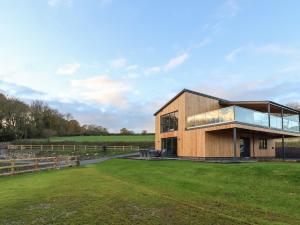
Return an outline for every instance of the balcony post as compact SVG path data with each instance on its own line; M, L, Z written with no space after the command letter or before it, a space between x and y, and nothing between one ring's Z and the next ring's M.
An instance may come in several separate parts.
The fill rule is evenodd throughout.
M298 114L299 120L299 125L298 123L299 133L300 131L300 113Z
M237 137L237 133L236 128L233 128L233 152L234 150L233 154L234 152L234 157L237 157L237 153L236 155L237 151L236 144Z
M282 126L282 130L284 130L283 119L283 108L281 108L281 114Z
M270 116L271 112L270 103L268 103L268 123L269 129L271 126Z
M282 157L284 161L285 159L285 144L284 135L282 135Z

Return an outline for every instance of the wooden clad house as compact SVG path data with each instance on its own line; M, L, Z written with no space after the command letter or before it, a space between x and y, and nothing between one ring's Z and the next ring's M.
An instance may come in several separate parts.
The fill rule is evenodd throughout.
M251 157L255 158L260 157L275 157L275 139L281 138L284 146L284 137L300 137L299 120L300 111L295 110L271 101L229 101L190 90L184 89L162 107L155 114L155 148L160 150L165 149L168 156L173 156L195 158L214 158Z

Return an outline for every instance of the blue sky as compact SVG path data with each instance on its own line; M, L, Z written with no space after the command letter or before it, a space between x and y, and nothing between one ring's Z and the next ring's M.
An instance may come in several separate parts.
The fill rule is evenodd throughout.
M300 101L300 1L255 1L245 0L196 1L97 0L55 0L25 1L9 0L0 2L0 91L30 102L33 99L41 99L63 112L69 112L82 123L92 123L106 126L112 132L124 127L138 131L145 129L153 132L154 122L153 113L169 99L182 89L186 88L233 100L273 100L284 104L291 102Z

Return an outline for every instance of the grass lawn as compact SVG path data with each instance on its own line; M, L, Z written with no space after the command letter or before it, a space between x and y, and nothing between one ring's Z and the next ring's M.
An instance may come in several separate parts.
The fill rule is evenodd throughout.
M236 224L300 224L300 164L292 163L255 163L233 164L219 164L184 161L136 161L120 159L115 159L99 164L82 167L11 177L0 178L0 218L1 224L131 224Z
M31 139L31 141L36 142L49 142L47 141L54 142L103 142L154 142L154 135L105 135L101 136L97 135L99 136L81 136L61 137L51 137L48 139Z

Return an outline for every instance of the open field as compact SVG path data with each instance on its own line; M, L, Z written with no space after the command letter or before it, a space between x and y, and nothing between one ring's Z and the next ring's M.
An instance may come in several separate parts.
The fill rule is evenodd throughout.
M99 136L101 135L95 136L79 136L59 137L51 137L47 139L29 139L25 141L28 142L95 142L93 143L100 142L154 142L154 135L150 134L148 135L107 135Z
M12 177L0 178L0 218L1 224L158 224L300 224L300 164L292 163L256 163L234 164L219 164L182 161L136 161L119 159L109 161L99 164L56 171L51 171Z

